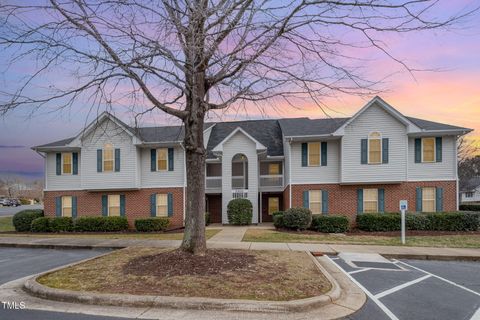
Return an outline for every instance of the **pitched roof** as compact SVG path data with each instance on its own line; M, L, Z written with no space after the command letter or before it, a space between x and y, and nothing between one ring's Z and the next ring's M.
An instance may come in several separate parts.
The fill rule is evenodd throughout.
M310 119L305 117L303 118L287 118L278 120L279 123L284 136L288 137L291 136L304 136L321 135L330 134L337 130L341 126L350 119L348 118L337 118L315 119Z
M267 146L267 156L283 156L283 151L282 132L277 120L249 120L247 121L240 121L216 123L212 130L207 146L207 158L214 158L212 150L237 128L239 127L252 136L256 140L265 146Z
M478 176L470 179L463 184L462 183L461 190L463 192L467 192L472 191L479 187L480 185L480 176Z
M69 138L57 141L42 145L37 146L34 148L52 147L60 147L68 145L71 142L76 138L74 137L70 137L72 138Z
M405 117L408 119L420 128L426 130L469 130L469 129L461 127L446 124L420 119L412 117Z

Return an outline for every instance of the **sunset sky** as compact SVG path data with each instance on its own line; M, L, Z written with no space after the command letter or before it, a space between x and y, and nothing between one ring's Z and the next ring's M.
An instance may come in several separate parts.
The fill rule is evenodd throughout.
M397 57L411 66L421 69L435 69L435 72L421 72L411 75L397 63L379 54L370 65L366 75L373 78L387 74L392 75L384 82L381 97L405 115L472 128L474 132L468 136L472 139L480 139L480 13L476 13L461 25L449 31L439 30L398 35L385 39L391 52ZM51 113L52 110L41 110L28 117L29 110L17 110L0 119L0 176L16 174L32 178L40 178L43 173L43 159L29 147L73 136L81 130L95 115L88 112L88 106L77 103L72 109ZM222 121L263 118L298 117L322 118L327 115L311 102L300 103L296 109L280 105L274 110L266 106L262 109L251 107L246 115L243 109L238 111L230 110L223 114L210 115L211 120ZM353 96L339 95L334 98L329 98L324 101L328 107L328 115L332 117L343 117L352 115L369 100ZM0 72L0 86L6 86L29 70L18 68L6 69L2 67ZM157 112L149 119L143 118L143 125L175 124L174 120ZM131 117L123 107L117 107L114 114L127 123L131 123ZM460 9L476 1L451 1ZM0 51L0 61L5 60Z

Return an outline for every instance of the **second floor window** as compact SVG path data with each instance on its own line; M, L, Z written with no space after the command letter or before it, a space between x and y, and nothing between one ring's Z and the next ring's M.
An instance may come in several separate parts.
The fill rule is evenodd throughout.
M73 163L72 158L72 153L62 153L62 174L72 174Z
M280 173L280 164L278 163L269 163L268 166L268 174L271 175L279 175Z
M373 132L369 135L368 144L368 163L371 164L380 164L382 161L382 146L381 148L382 143L381 134L378 132Z
M166 171L168 168L168 149L166 148L161 148L156 150L157 154L157 171Z
M106 172L112 172L114 169L114 149L112 144L108 143L104 145L103 152L103 171Z
M308 144L308 166L320 166L320 142L311 142L309 143Z
M431 137L433 138L423 138L422 141L422 162L434 162L435 160L435 138Z

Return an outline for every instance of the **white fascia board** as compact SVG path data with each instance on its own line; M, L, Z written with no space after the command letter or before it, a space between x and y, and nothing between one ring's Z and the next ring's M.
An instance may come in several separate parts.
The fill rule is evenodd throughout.
M238 127L235 129L226 137L218 144L212 149L212 152L222 152L223 150L223 144L231 138L235 134L238 132L242 133L254 142L257 150L266 150L267 148L244 130L240 127Z
M469 133L473 131L473 129L448 129L446 130L422 130L419 132L412 133L408 133L409 138L410 137L422 137L435 135L440 136L458 136L456 135L462 136Z

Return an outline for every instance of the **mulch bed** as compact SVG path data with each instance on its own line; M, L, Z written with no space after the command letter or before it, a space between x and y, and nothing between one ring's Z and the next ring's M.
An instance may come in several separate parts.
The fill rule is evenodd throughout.
M166 277L187 275L196 276L203 276L216 275L225 272L229 272L243 269L251 265L255 264L256 260L255 256L246 252L223 250L218 249L216 250L208 250L204 256L196 256L181 250L175 250L152 255L138 257L131 260L123 267L123 273L141 276L149 276Z
M405 235L412 236L434 236L457 235L480 235L480 230L476 231L429 231L411 230L407 230ZM375 232L371 232L363 231L358 229L354 229L350 231L342 234L330 234L333 235L344 235L345 237L352 236L377 236L398 237L401 231ZM316 231L308 230L299 231L295 231L287 229L278 229L277 231L288 233L296 234L317 235L321 234L326 235L331 235L327 233L320 233Z

